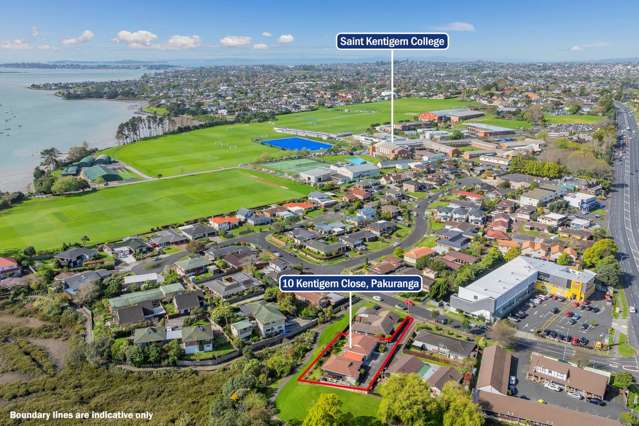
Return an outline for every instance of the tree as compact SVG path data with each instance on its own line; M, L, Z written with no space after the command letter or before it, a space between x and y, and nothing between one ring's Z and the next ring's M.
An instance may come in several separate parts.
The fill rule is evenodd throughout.
M504 256L504 261L508 262L519 256L521 253L521 249L518 247L511 247L506 253Z
M379 416L385 424L394 425L400 424L418 426L436 425L441 424L441 407L438 401L432 397L428 384L416 374L393 374L381 385L379 391L382 398L379 407Z
M77 177L71 176L64 176L55 180L51 187L51 191L55 194L60 194L79 191L89 188L89 184L83 179Z
M505 320L498 320L493 326L491 330L491 337L496 340L499 345L505 348L511 347L515 340L515 334L516 330Z
M625 372L618 372L613 374L612 379L613 377L612 384L616 389L626 389L634 382L634 378L631 373Z
M393 255L399 258L402 258L404 254L404 252L403 248L399 247L396 247L393 251Z
M543 107L540 105L531 105L523 114L524 119L534 125L539 125L543 124L544 120L544 116Z
M145 361L144 353L140 347L136 345L131 345L126 350L126 354L127 362L137 367L143 365Z
M610 256L616 256L618 251L616 243L611 239L604 239L597 241L590 247L584 250L583 257L584 262L587 267L591 267L596 266L599 261L605 257Z
M557 264L564 266L570 265L571 263L571 257L565 253L561 253L557 259Z
M339 426L346 425L346 417L341 407L342 403L336 395L331 393L322 393L313 406L309 410L303 422L303 426Z
M459 384L452 382L448 382L443 389L441 397L444 406L443 423L444 426L482 426L484 423L484 418L480 407L472 401L469 395Z
M620 418L621 423L625 426L635 426L639 425L639 418L633 413L635 412L625 412L621 413Z
M596 264L595 271L599 280L603 283L609 286L615 287L620 284L620 279L621 269L618 260L614 256L610 255L602 259Z
M45 149L40 152L41 164L45 169L51 170L55 170L59 163L59 159L61 152L57 148L54 147Z
M269 287L265 289L264 296L263 295L264 300L268 302L272 302L276 300L279 293L279 289L276 287Z
M85 305L90 303L97 298L99 294L99 290L98 286L94 283L90 283L80 287L80 288L74 296L74 301L80 305Z
M219 323L224 318L224 325L227 326L228 324L228 319L232 314L232 307L228 302L224 301L220 301L218 305L210 312L211 318L214 322Z

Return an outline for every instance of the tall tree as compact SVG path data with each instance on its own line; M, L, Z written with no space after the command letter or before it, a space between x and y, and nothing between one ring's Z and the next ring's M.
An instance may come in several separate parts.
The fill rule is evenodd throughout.
M395 425L432 426L441 424L441 404L432 397L428 384L416 374L392 374L380 387L380 393L382 397L379 407L379 415L384 424Z
M341 407L342 403L336 395L331 393L327 393L325 394L321 394L318 399L308 412L303 422L303 426L339 426L346 425L346 417Z
M448 382L444 387L441 397L444 406L443 423L444 426L482 426L484 423L484 418L480 407L472 401L468 393L459 385L453 382Z
M50 170L54 170L58 166L61 153L57 148L53 147L45 149L40 152L41 164L45 169Z

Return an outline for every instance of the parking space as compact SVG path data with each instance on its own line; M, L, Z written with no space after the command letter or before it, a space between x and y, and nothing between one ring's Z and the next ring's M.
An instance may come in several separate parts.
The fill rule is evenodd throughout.
M534 333L538 330L551 330L560 335L580 338L584 338L588 341L587 346L592 347L596 341L604 341L612 324L612 308L599 294L595 294L587 305L575 306L570 302L565 300L557 300L550 297L536 305L531 302L527 302L511 313L511 318L521 317L514 320L516 326L519 330Z
M555 391L547 388L542 384L536 383L528 380L526 376L529 366L529 358L521 356L513 359L513 365L511 371L511 375L517 376L516 392L516 396L534 401L542 400L546 403L560 406L577 411L587 412L595 415L617 419L620 412L624 411L625 407L623 398L614 388L609 387L606 397L606 406L601 406L590 403L585 399L579 400L570 396L564 391Z

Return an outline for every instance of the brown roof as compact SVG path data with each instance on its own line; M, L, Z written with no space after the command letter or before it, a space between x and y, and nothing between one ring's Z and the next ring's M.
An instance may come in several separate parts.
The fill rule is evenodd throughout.
M439 367L431 376L427 378L427 381L431 387L434 387L441 391L446 383L452 381L458 383L463 376L452 367Z
M486 411L511 418L526 419L536 424L558 426L583 426L587 425L608 426L621 426L621 423L616 420L589 414L582 411L575 411L555 405L538 403L538 402L489 392L479 391L478 394L479 405Z
M487 387L492 387L497 391L506 394L508 386L512 357L510 353L499 346L493 345L484 349L476 387L480 389Z
M365 357L363 358L370 356L377 346L379 341L375 338L371 336L363 334L353 333L352 340L352 347L345 346L344 351L348 351L356 353Z
M359 370L362 365L361 361L352 360L344 357L340 355L333 355L324 362L321 368L322 370L340 375L357 379L359 376Z
M393 361L388 369L389 373L415 373L419 371L425 364L415 356L407 355L400 355Z
M324 293L318 292L295 292L295 297L299 300L306 301L312 305L316 306L320 306L322 304L322 300L326 299L328 297Z
M573 388L595 395L603 397L605 394L609 378L602 374L580 368L534 352L531 355L531 360L529 368L529 372L534 375L546 378L560 384L565 384ZM537 366L568 375L565 381L553 376L549 376L534 370Z

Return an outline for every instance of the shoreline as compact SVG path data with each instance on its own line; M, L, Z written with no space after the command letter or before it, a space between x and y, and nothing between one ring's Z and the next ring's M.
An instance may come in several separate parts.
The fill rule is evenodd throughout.
M62 153L66 153L70 147L79 145L86 141L90 147L101 150L117 146L118 142L115 137L118 125L132 117L144 114L143 108L148 105L148 101L142 100L90 98L82 99L67 99L55 95L52 90L38 89L31 89L66 102L79 101L98 101L116 103L126 108L127 118L118 122L107 134L101 133L102 138L92 141L84 137L79 137L68 143L61 143L65 138L47 145L59 149ZM37 154L40 148L34 146L31 154L22 158L33 158L35 161L19 161L0 166L0 182L3 182L0 191L19 191L28 192L31 186L33 169L39 164L39 158ZM85 133L90 133L92 129L98 130L103 121L93 121L84 124ZM10 149L18 147L20 142L9 142ZM26 84L24 88L30 89ZM28 128L28 123L23 126ZM75 139L76 135L71 137Z

